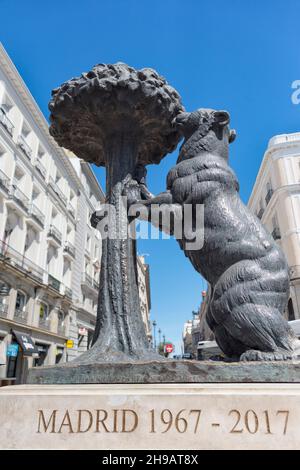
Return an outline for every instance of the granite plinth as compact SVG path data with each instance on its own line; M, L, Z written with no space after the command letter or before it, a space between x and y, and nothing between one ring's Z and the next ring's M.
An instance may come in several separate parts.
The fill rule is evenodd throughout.
M163 361L146 361L92 364L69 363L56 366L37 367L29 370L27 384L124 384L141 383L145 384L164 383L284 383L300 383L300 361L237 362L233 363L206 361L182 361L167 360Z

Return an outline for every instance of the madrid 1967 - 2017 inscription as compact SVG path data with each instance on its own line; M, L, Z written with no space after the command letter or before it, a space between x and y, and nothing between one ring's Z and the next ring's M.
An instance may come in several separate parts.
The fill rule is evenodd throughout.
M140 427L144 432L165 434L173 430L179 434L190 433L195 434L206 431L208 426L214 429L221 429L227 433L236 434L253 434L260 433L266 435L270 434L287 435L290 411L285 409L256 411L252 409L243 410L231 409L220 417L219 422L215 418L211 420L209 415L205 415L205 409L183 409L175 411L166 408L159 410L151 409L145 412L142 417L135 411L131 409L114 409L110 410L102 409L91 410L87 409L69 410L47 410L38 409L37 414L37 425L36 432L54 434L66 433L70 434L85 433L134 433Z

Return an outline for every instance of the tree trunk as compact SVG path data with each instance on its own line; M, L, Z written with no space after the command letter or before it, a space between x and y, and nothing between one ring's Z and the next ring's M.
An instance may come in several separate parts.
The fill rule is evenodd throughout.
M128 237L127 207L124 207L124 191L134 172L137 162L137 152L134 139L128 134L123 133L119 138L110 139L107 147L106 181L107 203L114 206L116 217L110 220L109 227L110 233L114 229L117 234L116 239L107 238L102 240L102 253L99 296L96 327L93 340L93 348L83 355L99 362L110 362L134 359L149 359L155 356L149 345L140 309L137 272L136 241ZM124 239L118 237L121 233L125 234ZM134 191L139 191L137 187ZM139 198L139 194L134 195Z

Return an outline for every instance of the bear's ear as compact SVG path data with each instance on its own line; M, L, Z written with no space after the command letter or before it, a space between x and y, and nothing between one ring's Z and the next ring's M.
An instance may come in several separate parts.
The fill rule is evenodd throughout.
M231 131L230 129L229 138L229 143L235 142L234 141L236 138L237 134L235 130L233 128Z
M229 124L230 120L230 116L228 112L224 110L220 110L222 111L215 111L213 115L214 119L214 122L218 123L221 126L225 126Z

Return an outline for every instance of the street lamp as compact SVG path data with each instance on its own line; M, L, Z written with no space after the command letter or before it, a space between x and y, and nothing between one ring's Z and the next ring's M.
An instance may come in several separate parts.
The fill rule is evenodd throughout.
M153 332L154 344L154 348L156 351L156 326L157 324L155 320L152 322L153 328Z
M161 343L161 330L159 327L158 331L159 337L159 346Z

